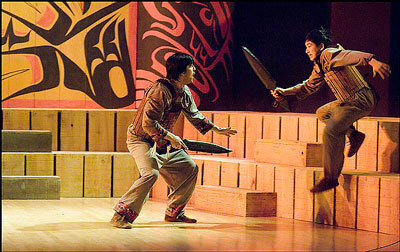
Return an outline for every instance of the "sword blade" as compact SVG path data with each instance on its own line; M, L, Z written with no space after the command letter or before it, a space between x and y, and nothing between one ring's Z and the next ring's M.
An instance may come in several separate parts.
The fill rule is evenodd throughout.
M190 151L197 151L211 153L227 153L232 152L232 150L218 145L216 144L205 142L191 140L185 139L183 141Z
M242 49L247 60L254 71L264 85L268 90L274 90L276 87L276 82L271 75L264 66L258 59L249 49L242 45ZM279 106L285 110L285 111L290 112L291 110L288 102L285 98L283 101L279 102L275 101L273 105L275 107Z
M247 60L254 71L259 78L267 89L273 90L276 86L276 82L271 75L263 65L253 53L247 48L243 46L242 45L242 49Z

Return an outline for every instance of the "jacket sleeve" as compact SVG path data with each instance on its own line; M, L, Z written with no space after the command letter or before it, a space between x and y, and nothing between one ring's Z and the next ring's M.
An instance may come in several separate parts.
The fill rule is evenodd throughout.
M183 104L183 111L184 115L187 119L200 133L204 135L205 134L214 127L214 124L205 117L198 109L195 103L192 95L191 92L187 86L185 86L184 89L184 94L182 102Z
M323 74L317 72L315 66L309 78L298 84L290 88L290 90L295 92L296 97L300 100L304 99L310 95L318 91L322 86L325 82L323 75Z
M168 132L160 123L162 119L169 100L171 100L171 95L169 91L159 83L155 83L146 94L146 102L144 106L142 124L143 129L146 133L152 137L155 142L159 142L161 140L166 136Z

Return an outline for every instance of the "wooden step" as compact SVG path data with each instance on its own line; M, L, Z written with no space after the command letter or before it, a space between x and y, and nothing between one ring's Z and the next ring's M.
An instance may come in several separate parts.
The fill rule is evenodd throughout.
M5 152L52 152L52 135L51 131L47 130L2 130L2 151Z
M7 199L12 200L60 200L60 177L56 176L2 176L2 201Z
M247 217L269 217L276 216L276 206L277 200L276 193L272 192L264 192L234 188L230 188L218 186L197 185L195 192L195 209L203 210L219 214L225 214L242 216Z
M310 143L302 141L280 140L260 139L255 140L255 162L261 162L270 163L284 165L289 165L305 167L318 167L323 166L322 157L322 144L318 143Z

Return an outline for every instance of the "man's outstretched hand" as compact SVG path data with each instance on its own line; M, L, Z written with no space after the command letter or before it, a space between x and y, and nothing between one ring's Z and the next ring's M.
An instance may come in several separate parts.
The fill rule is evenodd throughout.
M375 77L377 73L379 74L382 79L384 79L390 75L391 71L390 67L389 65L377 60L374 58L372 58L369 62L369 63L372 67L373 73L373 77Z
M217 126L215 126L211 129L216 133L221 135L225 135L229 137L233 135L237 134L237 130L233 129L230 127L225 128L221 128Z

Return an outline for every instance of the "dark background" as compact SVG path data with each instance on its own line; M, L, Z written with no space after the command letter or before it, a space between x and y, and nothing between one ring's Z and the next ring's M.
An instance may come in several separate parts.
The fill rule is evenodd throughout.
M278 86L286 88L299 83L308 78L312 69L312 64L305 53L304 38L309 31L323 26L331 31L333 42L342 44L343 48L374 53L377 59L390 64L392 71L390 78L383 80L379 77L372 78L371 66L358 68L369 83L375 87L381 97L381 101L370 116L399 116L399 53L398 49L400 28L398 19L399 3L381 2L235 2L235 8L233 12L234 50L233 58L234 66L233 80L232 84L233 88L234 106L221 107L221 110L262 111L278 111L271 106L273 100L271 96L249 65L242 52L241 45L245 46L253 52L268 70L277 82ZM310 96L305 100L299 101L294 97L288 97L293 112L306 113L314 113L317 108L335 98L328 86L324 85L318 92Z

